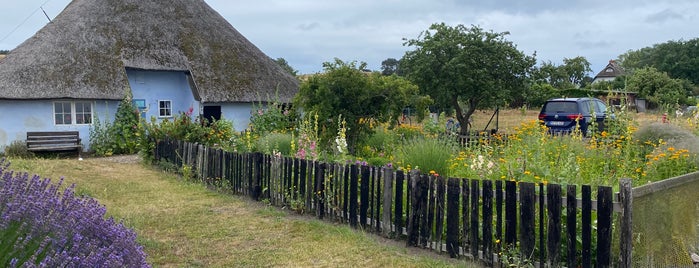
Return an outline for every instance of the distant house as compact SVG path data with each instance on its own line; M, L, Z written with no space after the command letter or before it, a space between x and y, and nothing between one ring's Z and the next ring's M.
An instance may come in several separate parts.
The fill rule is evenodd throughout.
M622 67L617 64L615 60L610 60L607 66L597 74L594 78L592 83L595 83L603 81L612 81L617 77L622 75L625 73Z
M140 108L143 117L170 118L179 113L192 111L194 116L200 115L210 118L224 118L233 121L236 131L247 128L254 103L268 100L268 96L278 96L280 101L288 103L298 90L298 80L283 70L274 60L267 56L245 38L220 15L202 0L147 0L131 1L73 0L54 20L8 54L0 63L0 148L16 140L25 140L27 131L79 131L84 145L89 146L89 129L95 119L112 121L118 104L129 91L133 96L133 103Z

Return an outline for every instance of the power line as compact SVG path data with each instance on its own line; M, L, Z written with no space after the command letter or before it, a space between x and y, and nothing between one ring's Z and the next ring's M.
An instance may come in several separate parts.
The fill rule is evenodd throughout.
M28 16L18 25L11 31L1 39L0 38L0 42L3 42L10 36L18 29L23 25L35 14L40 10L44 11L42 7L52 0L47 0L37 8ZM48 19L48 14L47 16L45 12L44 13L47 17ZM50 18L49 21L50 22L51 22Z

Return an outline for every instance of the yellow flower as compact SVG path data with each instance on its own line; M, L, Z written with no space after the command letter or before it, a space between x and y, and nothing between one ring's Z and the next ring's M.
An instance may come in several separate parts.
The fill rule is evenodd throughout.
M531 172L527 170L528 171L524 171L525 176L526 175L530 175L531 173Z

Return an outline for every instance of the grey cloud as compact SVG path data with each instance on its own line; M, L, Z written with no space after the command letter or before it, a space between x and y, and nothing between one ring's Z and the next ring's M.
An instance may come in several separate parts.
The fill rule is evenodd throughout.
M684 19L684 16L672 10L668 9L665 9L661 11L650 15L646 17L645 21L649 23L662 23L670 20L677 19Z
M320 27L320 25L318 22L314 22L312 23L306 23L298 25L298 27L297 28L303 31L308 31L316 29Z

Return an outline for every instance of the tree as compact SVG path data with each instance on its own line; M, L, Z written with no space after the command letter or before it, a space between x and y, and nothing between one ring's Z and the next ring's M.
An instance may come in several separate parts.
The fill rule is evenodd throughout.
M558 66L550 62L543 62L542 66L535 70L534 79L538 82L545 82L558 89L567 89L584 87L586 79L590 76L586 75L593 70L591 70L589 61L585 58L580 56L571 59L565 58L563 60L563 65Z
M320 134L321 143L325 144L332 140L337 132L337 122L331 122L340 115L346 120L346 132L348 147L353 154L356 143L371 134L371 121L396 122L405 106L417 106L426 107L429 103L429 99L420 95L417 86L398 76L383 76L378 73L368 73L361 71L366 68L366 63L344 62L335 58L335 62L324 62L324 73L314 75L307 80L301 83L300 89L294 101L296 107L300 107L306 112L317 113L320 118L329 119L318 122L319 128L324 132Z
M298 71L291 67L287 61L283 58L278 58L275 60L285 71L294 76L296 76L298 75Z
M382 72L381 71L382 75L390 75L395 74L400 76L402 73L399 66L400 66L400 61L394 58L389 58L381 62L382 66L381 68Z
M9 54L9 50L0 50L0 55L4 55Z
M420 87L421 92L432 97L438 109L455 109L456 117L461 126L460 134L468 134L468 120L476 109L504 105L516 95L520 95L524 91L526 79L536 61L534 56L528 56L518 50L515 45L505 39L506 33L487 32L476 26L468 27L461 25L453 27L441 23L432 25L416 39L407 40L404 45L415 47L415 50L406 52L401 61L401 67L408 78Z
M661 72L652 67L646 67L636 70L627 80L627 90L638 92L639 97L646 98L650 101L665 107L673 106L680 103L680 101L686 98L686 92L682 80L670 78L667 73Z
M667 73L670 77L675 78L686 79L696 85L699 85L699 60L696 59L699 54L699 38L695 38L688 41L670 41L637 50L631 50L619 56L621 66L630 71L647 67L653 67L659 71Z

